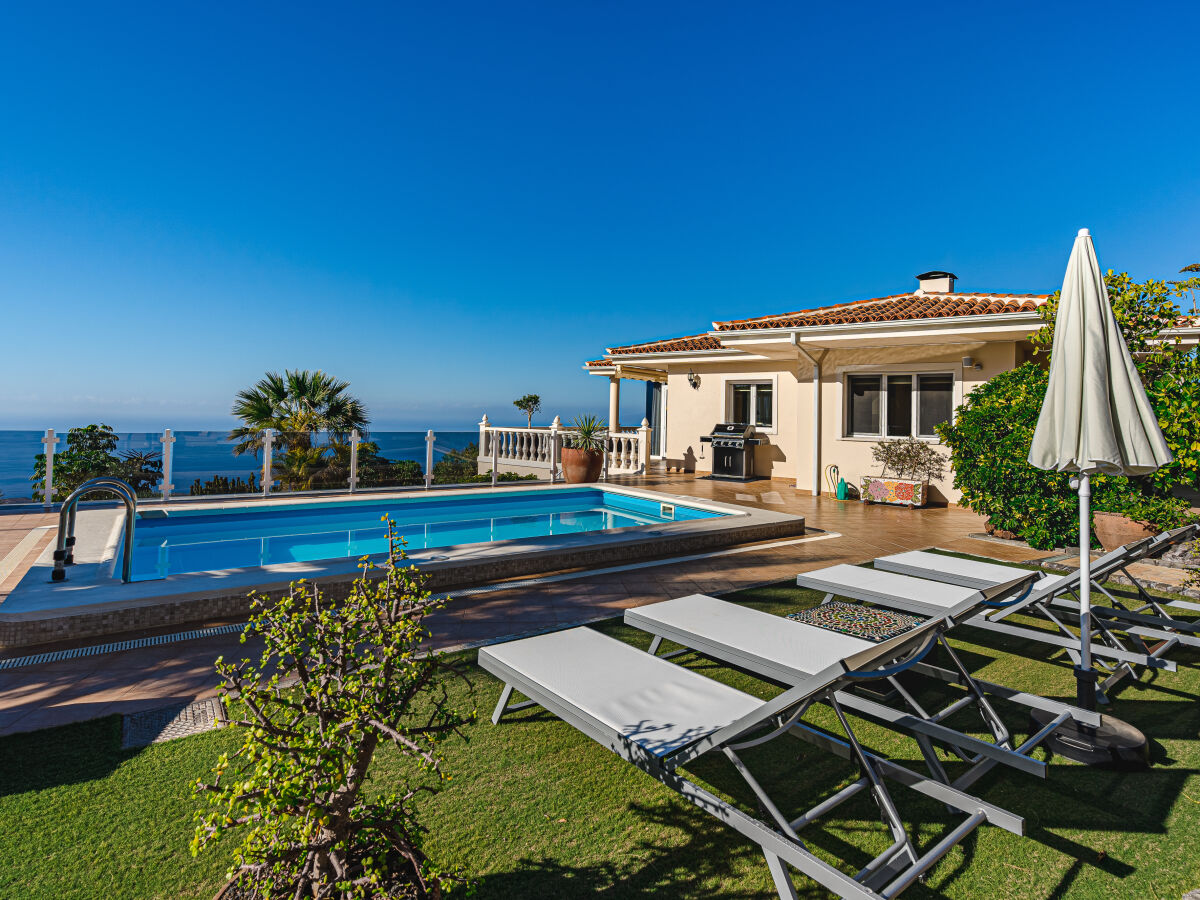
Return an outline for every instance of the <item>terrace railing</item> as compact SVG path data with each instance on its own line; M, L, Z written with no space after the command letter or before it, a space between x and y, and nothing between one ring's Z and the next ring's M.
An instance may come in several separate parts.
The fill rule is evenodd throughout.
M564 441L568 441L572 428L563 426L557 415L548 428L493 426L485 414L479 425L479 459L481 466L490 463L494 478L503 466L534 470L545 469L553 483L561 477L561 451ZM651 430L648 420L644 419L638 429L609 432L605 438L605 463L602 479L613 475L644 474L649 467Z
M337 441L325 433L305 434L265 430L252 438L239 463L234 463L234 443L227 432L181 432L167 429L162 432L119 435L120 442L110 467L88 474L129 480L143 499L167 501L188 496L267 496L281 493L348 492L406 487L432 488L436 460L457 454L469 437L461 432L440 442L435 432L379 432L372 439L382 447L361 448L368 438L356 430ZM481 474L495 485L505 472L557 481L562 477L561 450L571 431L557 416L549 427L493 426L485 415L479 425L478 458L462 456L453 468L460 483L478 483ZM605 464L602 477L646 473L649 463L651 428L645 419L639 428L612 432L605 437ZM55 483L64 441L62 435L49 428L39 440L34 432L26 437L30 465L38 443L45 456L45 474L34 486L41 491L41 504L47 509L64 499L72 484Z

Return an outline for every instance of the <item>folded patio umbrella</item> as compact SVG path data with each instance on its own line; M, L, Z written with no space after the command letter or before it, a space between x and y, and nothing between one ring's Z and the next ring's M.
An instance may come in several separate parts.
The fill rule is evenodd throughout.
M1094 710L1095 696L1090 651L1090 474L1139 475L1152 472L1173 460L1111 307L1088 229L1080 229L1068 262L1056 316L1048 387L1028 457L1030 464L1045 470L1078 472L1080 521L1080 608L1081 650L1077 674L1080 681L1079 704Z

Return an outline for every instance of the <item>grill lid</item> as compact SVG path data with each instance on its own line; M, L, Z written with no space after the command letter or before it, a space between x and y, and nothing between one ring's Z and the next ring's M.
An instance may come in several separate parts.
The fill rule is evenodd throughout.
M718 436L725 437L735 437L745 439L751 438L755 432L754 426L743 423L719 423L714 425L710 434L714 437Z

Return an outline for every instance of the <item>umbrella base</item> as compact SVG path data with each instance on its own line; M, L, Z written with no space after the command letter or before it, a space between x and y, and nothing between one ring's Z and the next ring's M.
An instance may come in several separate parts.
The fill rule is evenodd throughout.
M1126 769L1142 769L1148 767L1148 743L1144 733L1128 723L1109 715L1101 715L1101 725L1097 728L1088 727L1071 720L1058 727L1043 743L1049 751L1071 760L1091 766ZM1043 710L1031 710L1032 730L1038 730L1054 718L1054 714Z

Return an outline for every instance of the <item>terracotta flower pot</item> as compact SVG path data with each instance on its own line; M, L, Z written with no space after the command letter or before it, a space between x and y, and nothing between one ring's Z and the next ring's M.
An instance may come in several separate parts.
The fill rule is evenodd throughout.
M575 484L584 483L593 483L598 481L603 467L604 458L601 450L586 450L564 447L561 452L563 471L566 482Z
M1130 542L1158 534L1158 529L1148 523L1135 520L1121 514L1106 512L1094 512L1093 517L1093 528L1096 536L1106 551L1114 550Z

